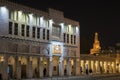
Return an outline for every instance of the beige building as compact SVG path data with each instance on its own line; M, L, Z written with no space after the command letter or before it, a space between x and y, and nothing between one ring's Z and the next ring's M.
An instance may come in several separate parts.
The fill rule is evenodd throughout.
M92 69L93 73L93 74L97 74L110 73L120 73L120 54L119 52L112 54L109 53L105 54L101 53L100 41L98 39L98 33L95 33L94 44L93 42L93 47L90 51L90 54L81 54L80 59L81 59L80 62L81 70L81 74L86 74L87 71L89 74L89 70Z
M87 70L92 69L94 74L107 73L120 73L120 54L118 53L115 55L92 55L81 54L81 57L80 54L80 45L79 41L80 37L80 27L79 22L69 19L64 17L64 13L60 11L49 8L47 12L46 12L39 10L38 10L25 6L3 0L0 0L0 46L1 44L0 51L0 74L3 78L3 80L7 80L9 78L7 77L13 78L17 78L17 80L23 78L29 78L27 79L34 78L52 77L55 76L77 76L81 74L85 74L87 68ZM99 52L101 48L100 45L98 38L98 33L96 33L95 36L95 42L93 45L93 49L90 51L93 53Z
M10 78L17 78L17 80L23 78L37 78L57 76L65 76L65 75L69 76L76 75L80 75L80 60L79 62L80 56L80 45L79 41L80 37L80 27L79 22L66 18L64 16L63 12L56 10L52 9L48 9L48 12L46 12L38 10L14 3L3 0L0 0L0 46L1 44L0 51L0 74L2 75L3 79L3 80L7 80L9 75Z
M110 54L112 55L105 54L107 55L104 54L95 56L95 55L88 54L90 55L86 54L81 54L80 58L81 58L80 64L81 62L81 74L86 74L86 71L87 69L89 74L89 70L92 69L94 75L95 74L101 74L116 73L120 73L120 53L116 53L118 54Z

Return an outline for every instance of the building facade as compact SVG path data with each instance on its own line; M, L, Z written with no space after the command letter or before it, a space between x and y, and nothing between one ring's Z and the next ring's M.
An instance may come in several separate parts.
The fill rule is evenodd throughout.
M88 74L90 69L91 69L94 75L95 74L108 74L113 73L111 74L116 73L120 74L120 53L115 54L117 53L114 54L103 54L97 55L85 54L81 54L80 59L81 57L81 62L80 60L81 66L81 74L86 74L86 71L88 71Z
M93 74L101 74L116 73L120 73L120 52L118 51L113 53L107 52L107 55L106 53L102 53L100 45L100 41L98 39L98 34L96 31L94 39L93 47L94 48L90 49L90 54L81 54L80 59L81 59L80 62L81 67L80 71L81 69L81 74L84 74L89 73L89 70L92 70Z
M79 43L80 35L80 27L79 22L66 18L64 16L63 12L49 8L47 12L42 11L31 8L15 3L9 2L4 0L0 0L0 46L1 44L0 51L0 74L2 75L3 79L3 80L7 80L9 78L7 77L20 79L23 78L40 78L44 77L61 76L65 76L65 75L69 76L76 75L80 75L80 41Z

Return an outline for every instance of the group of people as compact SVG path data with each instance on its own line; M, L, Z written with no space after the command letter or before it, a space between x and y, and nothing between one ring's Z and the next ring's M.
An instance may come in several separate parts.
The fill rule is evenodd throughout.
M43 70L43 76L46 77L47 69L45 67ZM38 73L39 75L37 68L35 68L35 77L38 77Z
M0 80L2 80L2 74L0 72Z
M86 70L86 74L87 76L90 72L90 75L92 75L92 69L90 67L89 72L87 68Z
M90 67L89 71L87 67L85 73L86 71L86 75L90 74L91 76L93 72L91 68ZM83 72L82 69L82 67L80 67L81 73Z

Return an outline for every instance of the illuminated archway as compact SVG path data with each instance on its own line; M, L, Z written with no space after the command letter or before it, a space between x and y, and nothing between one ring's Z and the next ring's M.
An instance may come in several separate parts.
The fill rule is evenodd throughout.
M21 57L21 78L26 78L27 77L26 73L27 75L27 58L25 57Z
M11 78L15 77L15 70L16 72L15 67L15 60L13 56L10 56L8 59L8 63L7 72L9 77Z
M39 76L39 66L38 68L39 64L38 66L38 61L37 57L33 57L32 59L32 63L33 73L33 77L36 78Z
M60 60L59 62L59 57L55 56L53 58L53 76L59 76L59 64Z

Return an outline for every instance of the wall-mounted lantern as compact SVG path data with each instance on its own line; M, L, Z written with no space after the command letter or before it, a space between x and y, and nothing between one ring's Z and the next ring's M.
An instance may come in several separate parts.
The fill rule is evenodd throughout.
M32 62L33 59L30 55L30 61Z
M3 62L4 60L4 56L0 56L0 62Z
M22 57L18 57L18 61L21 61L22 59Z

